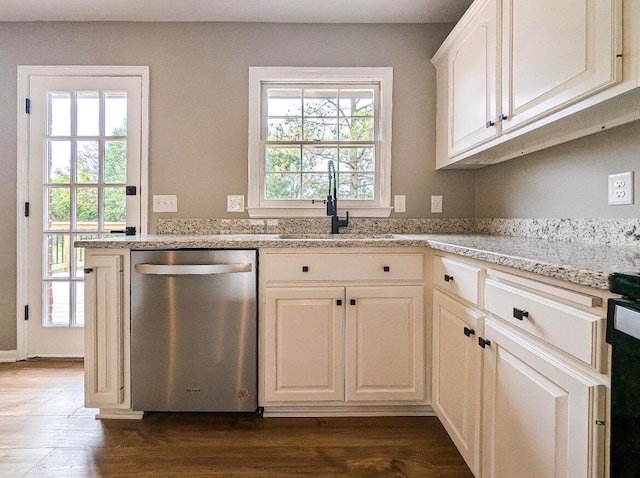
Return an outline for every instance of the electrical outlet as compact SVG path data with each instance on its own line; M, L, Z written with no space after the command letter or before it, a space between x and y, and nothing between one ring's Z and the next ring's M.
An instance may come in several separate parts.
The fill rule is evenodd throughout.
M394 211L398 213L402 213L406 212L406 196L404 195L395 195L394 198Z
M227 212L244 212L244 195L227 195Z
M153 212L177 212L177 195L153 195Z
M608 178L608 205L628 205L634 203L634 174L632 170L631 172L609 175Z
M431 196L431 212L434 213L442 213L443 211L443 196Z

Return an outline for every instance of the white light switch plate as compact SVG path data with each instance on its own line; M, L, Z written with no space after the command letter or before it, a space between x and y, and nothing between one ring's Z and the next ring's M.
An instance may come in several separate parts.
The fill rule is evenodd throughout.
M431 212L434 213L442 213L443 209L443 197L441 196L431 196Z
M395 195L394 198L394 211L398 213L402 213L406 212L406 196L404 195Z
M153 212L177 212L177 195L153 195Z
M227 195L227 212L244 212L244 195Z

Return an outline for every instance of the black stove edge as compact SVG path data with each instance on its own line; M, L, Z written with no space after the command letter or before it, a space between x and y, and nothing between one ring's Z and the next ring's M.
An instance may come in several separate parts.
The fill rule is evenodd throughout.
M616 273L609 274L608 280L609 282L609 290L614 293L618 294L631 299L640 299L640 273Z

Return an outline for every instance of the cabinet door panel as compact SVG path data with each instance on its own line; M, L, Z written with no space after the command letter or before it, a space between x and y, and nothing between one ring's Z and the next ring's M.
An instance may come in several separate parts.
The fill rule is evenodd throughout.
M265 400L270 401L297 401L342 400L344 396L343 379L343 306L337 305L337 301L344 298L344 289L340 287L326 288L270 288L266 290L266 329Z
M531 345L498 323L488 319L485 324L485 338L490 341L484 355L483 464L483 477L533 477L548 476L569 478L602 476L603 444L597 421L602 420L605 386L567 366L543 350Z
M497 44L497 4L495 0L489 0L454 47L449 55L449 106L450 110L449 125L449 157L453 156L494 137L498 134L498 128L494 126L487 127L487 122L496 122L497 83L496 79L497 63L496 52Z
M503 90L502 113L508 116L502 127L503 133L518 128L605 88L619 80L616 65L616 37L614 0L568 0L561 2L550 0L505 0L503 14L502 82Z
M438 417L456 445L471 470L477 473L479 462L478 436L480 411L480 379L481 349L477 345L477 338L481 332L478 328L482 316L479 312L468 308L439 292L434 290L433 373L432 405ZM466 336L465 328L469 329Z
M85 347L90 353L85 354L85 407L114 408L124 403L124 372L123 368L124 354L123 305L123 259L121 255L86 255L85 267L92 270L85 276Z
M424 288L418 286L396 287L347 287L347 306L346 345L347 355L346 400L351 401L384 400L423 400L425 387L424 366L425 357L424 336Z

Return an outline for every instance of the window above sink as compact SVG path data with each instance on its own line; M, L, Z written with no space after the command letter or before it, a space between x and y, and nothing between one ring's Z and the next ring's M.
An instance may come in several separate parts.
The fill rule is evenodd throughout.
M328 191L327 162L332 159L337 166L338 194L341 210L348 210L352 216L388 217L390 213L391 129L392 68L284 68L250 67L249 116L249 177L248 210L251 217L322 216L326 214L325 202Z

